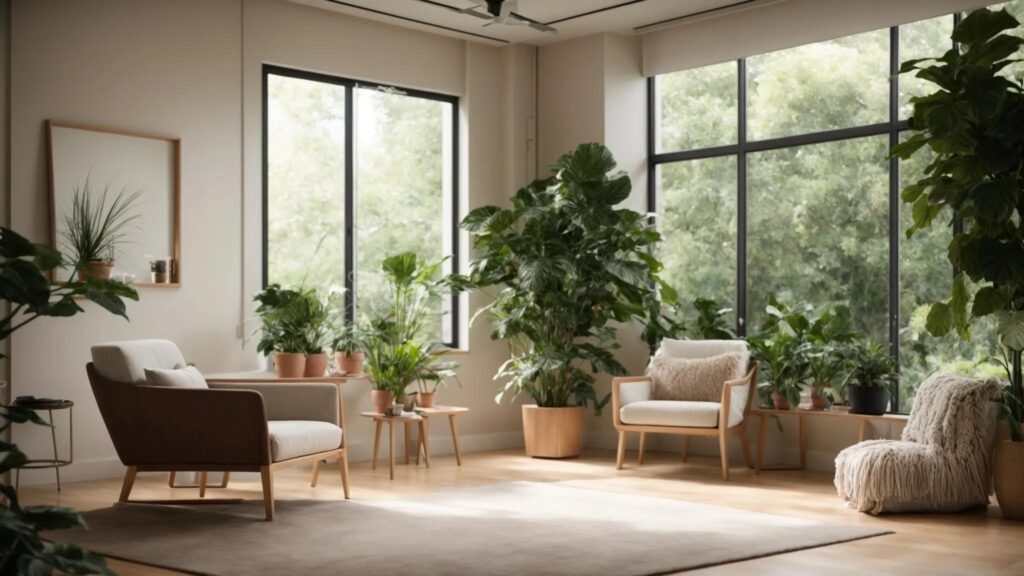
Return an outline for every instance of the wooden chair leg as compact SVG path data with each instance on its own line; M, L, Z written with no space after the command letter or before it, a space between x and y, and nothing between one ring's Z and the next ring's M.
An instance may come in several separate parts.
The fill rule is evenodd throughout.
M638 466L643 464L644 454L645 450L646 432L641 432L640 435L638 450L638 458L637 462Z
M721 457L722 472L724 480L729 480L728 444L728 436L726 432L722 431L719 436L719 440Z
M350 498L349 482L349 472L347 458L347 451L343 450L338 460L343 487L345 500Z
M617 459L616 468L620 471L623 467L623 463L625 451L625 445L626 431L619 431L619 436L617 452Z
M221 484L217 487L222 488L227 488L228 486L230 476L230 472L226 471L224 472L223 473L222 480Z
M118 502L122 503L127 502L137 474L137 466L128 466L126 470L121 491Z
M376 420L374 442L372 464L371 470L376 470L380 441L381 429L383 424L381 420Z
M274 506L273 483L272 472L269 465L260 467L266 521L273 521L274 517Z
M176 472L175 471L171 471L168 475L168 486L172 488L176 487L174 485L176 476Z
M204 499L206 491L208 471L199 471L199 497Z
M682 462L687 462L690 443L690 436L684 434L683 439Z
M313 467L310 486L315 487L317 486L320 469L322 461L318 460L313 464Z
M745 425L742 430L739 432L745 464L749 469L753 469L754 465L751 453L750 443Z

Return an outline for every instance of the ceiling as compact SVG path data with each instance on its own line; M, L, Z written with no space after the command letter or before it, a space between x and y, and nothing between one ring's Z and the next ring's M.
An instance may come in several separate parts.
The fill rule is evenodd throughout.
M469 15L461 14L446 8L465 9L475 5L469 0L290 0L295 2L363 18L496 45L519 43L541 45L601 32L634 34L678 22L703 18L780 0L519 0L517 13L556 28L558 33L545 33L526 26L486 25L488 21Z

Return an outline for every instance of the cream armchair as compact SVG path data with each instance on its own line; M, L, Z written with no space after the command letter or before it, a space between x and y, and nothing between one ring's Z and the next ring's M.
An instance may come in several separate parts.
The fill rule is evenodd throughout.
M645 440L648 433L680 435L685 437L683 458L685 462L690 436L717 436L719 441L723 479L729 480L728 442L729 436L739 436L746 465L753 468L746 430L747 417L751 407L757 379L757 364L749 360L749 351L745 341L719 340L689 341L665 339L656 354L689 359L704 358L726 353L738 352L745 359L734 378L723 383L722 393L720 402L652 400L653 382L649 376L614 378L612 384L612 411L614 427L618 432L617 468L622 469L625 452L626 434L630 432L640 432L638 464L643 462Z

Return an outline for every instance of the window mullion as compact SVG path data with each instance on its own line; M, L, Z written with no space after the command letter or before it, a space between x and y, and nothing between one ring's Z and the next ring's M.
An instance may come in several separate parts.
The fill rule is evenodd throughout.
M345 212L344 277L346 312L346 321L351 325L355 322L356 292L355 272L356 254L355 219L356 213L355 204L355 91L352 85L346 85L345 112L345 179L344 202Z
M736 241L737 275L736 311L737 323L737 334L743 337L747 335L747 182L747 152L746 148L747 100L746 59L739 59L737 63L738 69L738 105L737 140L738 144L737 163L737 237Z
M889 161L889 327L890 350L899 367L900 357L900 228L900 192L899 159L893 156ZM899 27L891 27L890 32L890 74L889 113L890 119L889 146L890 150L899 143L899 81L898 74L900 65L899 44ZM900 404L899 398L900 394L899 385L894 388L890 411L899 412Z

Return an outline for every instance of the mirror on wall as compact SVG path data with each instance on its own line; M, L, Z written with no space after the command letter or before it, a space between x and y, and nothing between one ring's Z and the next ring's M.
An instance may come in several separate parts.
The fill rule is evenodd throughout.
M70 264L59 273L62 280L72 276L110 278L145 286L179 286L180 279L180 139L48 120L47 127L51 225L51 240Z

